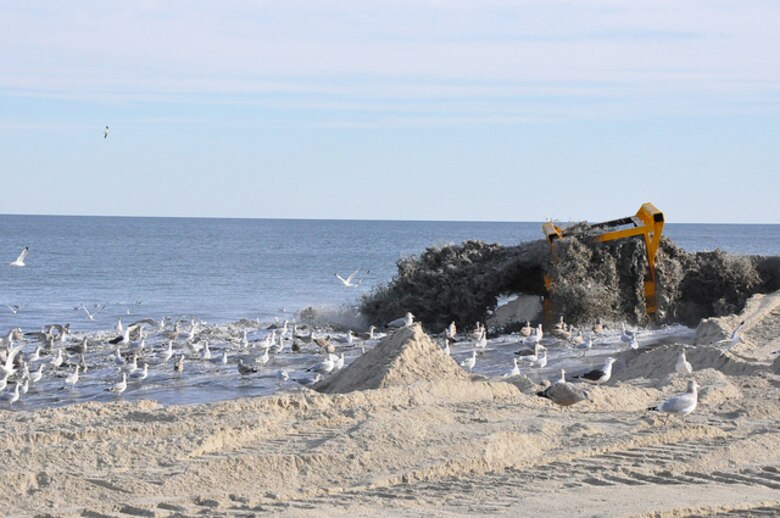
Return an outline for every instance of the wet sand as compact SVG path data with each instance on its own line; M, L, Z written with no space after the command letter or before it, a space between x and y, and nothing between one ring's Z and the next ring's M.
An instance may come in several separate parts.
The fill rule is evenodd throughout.
M593 399L562 411L532 393L536 386L526 378L449 377L423 373L410 383L403 362L388 363L389 379L403 380L403 384L388 383L382 388L330 395L310 391L214 403L165 407L149 401L89 403L23 412L0 411L4 423L0 436L4 468L1 505L7 515L106 516L248 516L266 511L293 516L349 514L417 516L496 515L623 516L659 516L780 513L780 363L773 351L780 348L780 293L755 298L740 315L713 321L700 329L697 346L687 351L701 387L699 406L685 421L672 417L667 424L644 409L685 388L686 380L673 372L680 345L671 344L621 353L613 381L590 390ZM744 341L725 356L705 342L717 339L745 318Z

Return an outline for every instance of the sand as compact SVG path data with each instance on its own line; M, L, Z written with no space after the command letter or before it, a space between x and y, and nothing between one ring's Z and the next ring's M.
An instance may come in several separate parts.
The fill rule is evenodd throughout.
M519 516L651 516L780 514L780 378L773 352L780 327L780 293L750 300L743 314L702 323L701 336L714 337L716 327L727 333L735 321L747 320L744 343L723 358L717 348L703 343L687 350L701 388L700 407L684 421L673 418L667 424L644 409L685 388L686 380L674 375L674 361L681 346L674 344L620 354L613 382L589 389L593 403L584 402L562 411L535 395L527 379L488 379L464 374L417 326L397 332L321 387L334 395L312 391L207 404L163 407L153 402L91 403L26 412L0 410L4 425L0 431L3 461L1 505L5 515L100 516L250 516L268 511L287 516L359 515L430 516L488 515Z

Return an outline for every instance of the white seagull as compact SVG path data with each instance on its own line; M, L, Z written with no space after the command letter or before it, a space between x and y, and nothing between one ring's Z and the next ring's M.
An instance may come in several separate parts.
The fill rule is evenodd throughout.
M75 386L79 379L79 374L80 366L76 365L75 371L73 373L66 377L65 382L66 385L70 385L71 387Z
M404 317L399 318L392 321L386 324L385 327L390 328L396 328L407 327L411 326L414 322L415 317L411 312L407 312Z
M692 373L692 365L687 361L684 348L683 350L681 350L675 365L675 369L677 373L682 376L690 376Z
M342 283L344 287L351 288L359 286L362 281L358 281L357 283L353 283L353 279L360 269L357 269L346 278L346 279L339 274L338 273L334 274L337 279Z
M725 340L718 342L725 344L725 348L721 351L721 356L725 355L729 351L742 340L742 337L738 334L739 332L745 324L745 321L742 321L734 330L729 338Z
M126 373L122 373L122 381L117 383L107 390L119 394L123 393L127 387L127 377Z
M29 247L25 246L15 261L9 263L10 266L17 267L22 267L26 266L25 262L25 258L26 258L29 252Z
M464 360L460 363L461 366L466 368L471 374L471 372L474 367L476 363L476 355L477 355L476 351L472 351L472 356Z
M647 410L670 414L678 414L684 417L692 412L696 408L698 396L697 390L699 385L695 380L689 380L686 393L674 395L659 405L647 408Z

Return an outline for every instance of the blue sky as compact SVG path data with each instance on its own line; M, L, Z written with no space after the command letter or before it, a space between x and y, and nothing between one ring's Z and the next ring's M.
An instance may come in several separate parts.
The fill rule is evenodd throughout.
M779 223L780 116L780 3L764 1L482 1L308 2L224 1L82 1L37 3L5 0L0 11L0 213L247 217L486 220L518 221L604 219L631 214L645 201L653 201L671 221ZM112 128L108 140L101 137L106 123Z

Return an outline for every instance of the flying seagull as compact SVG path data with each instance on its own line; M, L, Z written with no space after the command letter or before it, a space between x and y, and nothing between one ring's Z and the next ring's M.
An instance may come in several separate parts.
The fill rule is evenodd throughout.
M19 267L24 267L25 265L25 259L27 256L29 252L29 247L25 246L16 260L10 263L9 262L10 266Z
M359 286L362 281L358 281L357 283L353 283L352 281L354 277L359 271L359 269L357 269L346 278L346 279L339 274L338 273L334 274L337 279L344 285L344 287L350 288Z
M109 133L109 127L110 126L106 125L103 133L104 135L104 139L106 139L108 137Z

